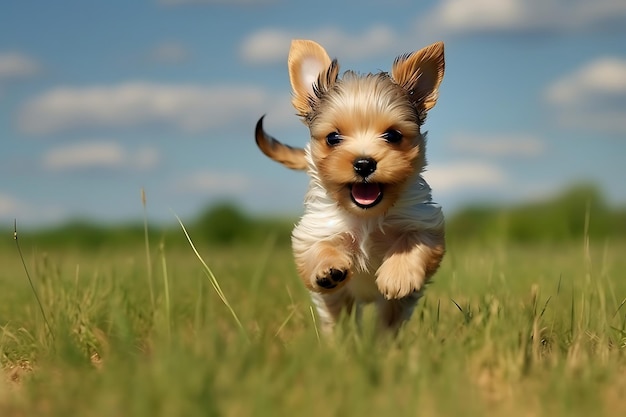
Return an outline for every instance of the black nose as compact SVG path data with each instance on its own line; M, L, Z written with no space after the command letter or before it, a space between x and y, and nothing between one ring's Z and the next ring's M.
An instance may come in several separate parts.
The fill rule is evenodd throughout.
M376 170L376 166L377 164L375 160L371 158L359 158L354 161L353 164L354 169L357 175L361 176L361 177L365 178L371 174Z

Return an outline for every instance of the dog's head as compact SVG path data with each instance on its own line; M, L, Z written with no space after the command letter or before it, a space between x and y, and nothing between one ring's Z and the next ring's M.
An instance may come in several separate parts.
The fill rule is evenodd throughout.
M340 79L338 61L331 60L325 50L314 41L294 40L289 55L289 71L293 94L293 105L311 131L311 155L318 174L325 188L344 209L361 216L377 215L386 212L397 200L408 183L425 168L425 141L420 130L428 111L436 104L439 86L444 74L443 43L436 43L414 53L400 56L394 62L390 73L359 75L348 70Z

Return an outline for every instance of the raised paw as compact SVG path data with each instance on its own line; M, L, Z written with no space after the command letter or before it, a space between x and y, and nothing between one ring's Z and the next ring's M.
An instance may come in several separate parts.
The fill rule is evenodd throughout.
M329 290L336 288L339 284L345 280L348 274L347 270L343 270L332 268L326 271L320 276L316 276L316 284L320 287L324 289Z
M417 234L408 234L397 240L387 253L377 272L376 284L381 294L387 299L402 299L418 291L422 290L425 284L437 269L444 253L443 232L432 232Z
M417 262L409 262L411 259L396 257L388 260L382 264L377 273L376 284L381 294L388 300L395 299L402 299L417 291L421 290L426 280L423 267Z

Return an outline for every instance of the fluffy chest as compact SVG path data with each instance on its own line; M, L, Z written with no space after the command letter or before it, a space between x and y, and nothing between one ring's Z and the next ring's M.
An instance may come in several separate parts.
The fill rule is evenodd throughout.
M294 231L294 249L298 252L305 251L317 242L330 239L336 236L342 236L341 241L347 244L347 248L352 260L352 276L346 288L357 301L370 302L382 297L376 285L376 273L387 253L402 233L401 229L382 218L363 219L347 216L340 211L326 210L324 211L312 211L305 213L299 224Z
M360 216L343 209L331 198L312 170L310 187L305 200L305 213L291 235L296 262L303 266L300 273L306 281L312 279L306 268L311 259L316 259L314 255L319 242L330 242L345 251L350 256L352 277L346 287L358 301L373 301L381 297L376 284L377 271L397 242L407 233L414 234L425 230L443 228L443 218L440 208L431 202L430 189L420 176L415 181L388 212L380 216Z

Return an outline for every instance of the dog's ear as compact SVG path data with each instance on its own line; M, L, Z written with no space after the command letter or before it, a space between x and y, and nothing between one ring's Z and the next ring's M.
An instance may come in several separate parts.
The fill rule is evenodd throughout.
M300 116L305 116L311 112L312 106L337 80L339 68L337 62L330 59L324 48L315 42L307 40L293 40L291 44L288 60L288 64L290 79L293 91L292 103L298 112Z
M436 104L438 96L438 89L444 75L445 64L444 57L444 46L443 42L438 42L413 53L397 57L392 68L392 77L396 83L403 87L409 94L419 113L423 115Z

